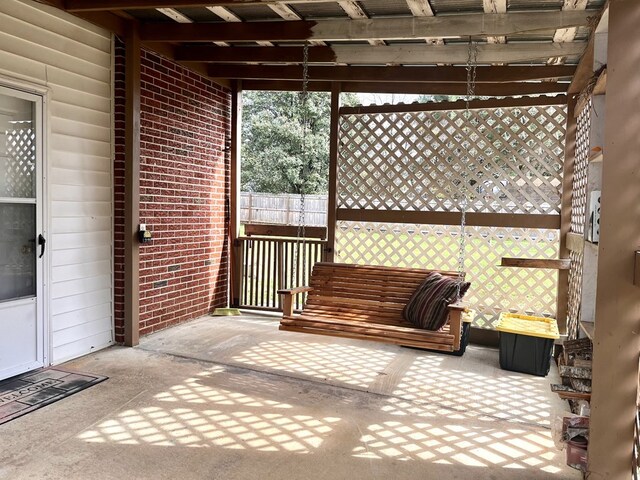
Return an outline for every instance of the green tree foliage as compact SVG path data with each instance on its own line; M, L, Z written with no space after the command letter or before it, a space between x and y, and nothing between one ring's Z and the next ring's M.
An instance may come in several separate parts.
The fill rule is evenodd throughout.
M250 191L270 193L294 193L319 194L327 192L328 176L330 116L330 93L309 93L306 110L307 125L305 129L301 92L276 92L248 91L243 94L242 160L241 171L241 187L243 191ZM358 103L355 95L343 96L342 101L352 105Z

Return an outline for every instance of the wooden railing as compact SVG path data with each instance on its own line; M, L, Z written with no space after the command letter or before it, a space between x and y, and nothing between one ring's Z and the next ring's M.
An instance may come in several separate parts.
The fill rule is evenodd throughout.
M267 310L281 310L281 301L276 291L283 288L289 288L308 284L309 277L314 264L325 259L326 240L310 239L305 240L293 238L247 237L238 237L238 258L240 262L239 295L240 307ZM301 309L304 302L304 294L300 294L295 297L294 309Z

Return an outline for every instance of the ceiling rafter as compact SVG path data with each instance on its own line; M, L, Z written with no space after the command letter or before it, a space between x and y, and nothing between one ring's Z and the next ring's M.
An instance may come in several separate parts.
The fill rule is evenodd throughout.
M566 28L560 28L555 31L553 40L555 43L572 42L575 38L577 31L577 27L568 27ZM562 9L564 11L585 11L589 0L565 0ZM566 57L553 57L548 60L548 64L561 64L566 61Z
M208 6L207 9L208 10L224 20L225 22L232 23L242 23L242 19L235 14L227 8L220 6ZM264 46L273 46L272 42L266 41L256 41L259 45ZM225 46L229 46L227 44L223 42Z
M445 38L458 39L473 36L493 36L540 31L545 31L587 25L589 15L586 11L568 11L566 12L537 12L498 14L471 14L440 17L410 17L375 19L370 19L295 21L284 22L280 21L246 22L227 26L219 23L205 23L186 25L159 23L144 23L141 28L141 38L145 41L175 42L238 41L306 41L367 40L371 39L390 40L418 40L432 38ZM224 7L208 7L213 13Z
M507 0L483 0L483 8L485 13L494 14L507 14ZM498 43L502 44L506 43L506 36L502 35L498 36L488 36L486 40L490 43Z
M428 0L406 0L408 6L410 10L415 17L435 17L434 13ZM435 37L431 38L425 38L426 43L431 44L444 44L444 39L440 37Z
M299 21L303 19L298 13L285 3L268 3L269 8L285 20L290 21ZM326 44L322 41L316 40L309 40L310 45L315 45L320 46Z
M339 0L338 4L345 12L351 19L368 19L369 17L359 4L355 1L349 0ZM385 45L385 41L378 39L368 39L367 41L372 45Z

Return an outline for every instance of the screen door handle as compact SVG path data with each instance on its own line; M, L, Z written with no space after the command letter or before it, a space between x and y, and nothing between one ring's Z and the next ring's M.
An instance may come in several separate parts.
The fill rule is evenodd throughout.
M38 245L40 245L41 249L41 250L40 254L38 258L42 258L45 252L45 250L46 240L42 234L39 234L38 239Z

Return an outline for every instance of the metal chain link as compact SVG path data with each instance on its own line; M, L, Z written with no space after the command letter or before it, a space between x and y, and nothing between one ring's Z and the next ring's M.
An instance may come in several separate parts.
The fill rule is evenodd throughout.
M463 164L469 164L469 147L470 139L469 137L471 117L470 102L475 95L477 58L478 50L477 45L469 38L468 58L466 67L467 77L467 88L465 102L465 115L467 137L466 152L463 158ZM461 193L461 199L459 207L461 212L460 234L458 264L457 300L460 300L461 287L464 280L464 271L466 252L466 213L468 201L467 187L467 178L464 171L462 172Z
M301 145L301 154L302 166L300 174L300 206L298 218L298 223L296 249L294 251L292 279L295 279L297 275L298 257L298 251L301 247L302 257L302 267L304 276L306 264L306 234L305 229L306 225L305 198L305 184L308 167L308 157L306 145L309 119L308 116L308 92L309 76L308 72L309 46L309 42L305 42L303 50L303 75L301 105L301 112L303 128L303 135Z

